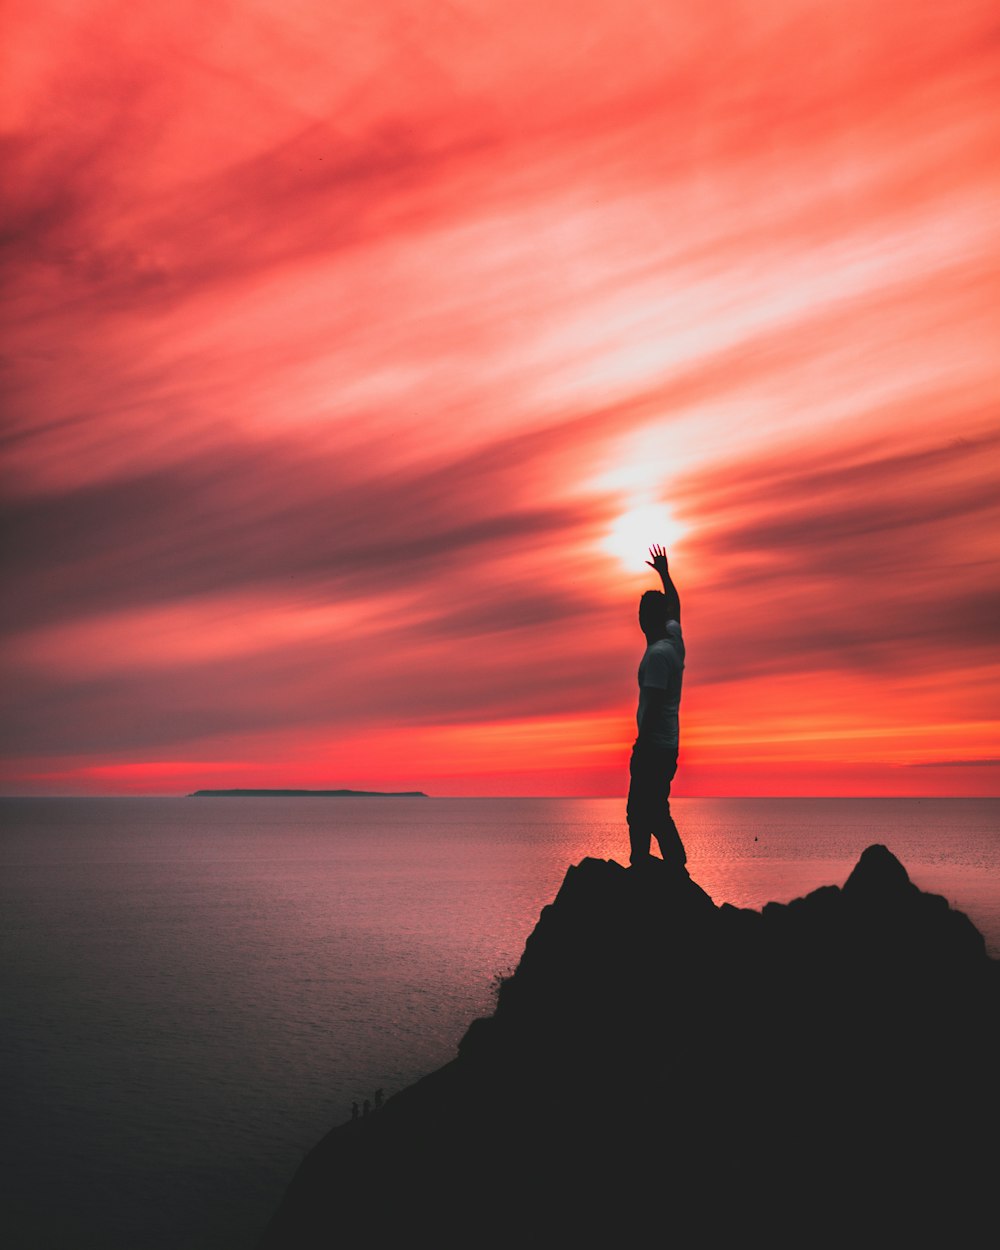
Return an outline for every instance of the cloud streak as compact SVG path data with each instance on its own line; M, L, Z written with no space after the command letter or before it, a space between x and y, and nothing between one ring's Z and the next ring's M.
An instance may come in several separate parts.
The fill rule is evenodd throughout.
M684 5L316 5L176 6L156 15L109 1L72 15L17 3L9 23L10 88L2 139L10 181L3 236L6 299L2 519L8 596L0 622L8 696L4 722L7 790L208 786L271 765L292 784L442 785L461 790L617 793L631 723L642 546L627 570L602 545L611 526L638 507L666 507L687 531L674 550L690 643L686 775L704 791L898 791L900 766L925 792L996 792L989 766L955 775L919 761L989 759L997 605L996 279L996 45L991 11L977 0L901 13L790 0L696 14ZM426 776L393 774L392 759L418 761Z

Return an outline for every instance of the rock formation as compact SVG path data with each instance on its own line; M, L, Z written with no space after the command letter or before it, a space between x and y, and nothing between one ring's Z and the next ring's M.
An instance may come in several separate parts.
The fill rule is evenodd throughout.
M1000 1170L1000 963L988 958L979 931L940 896L920 892L885 846L870 846L842 887L826 886L786 905L770 903L760 912L716 905L689 877L654 860L644 870L588 858L569 870L554 903L544 908L514 974L502 984L493 1016L472 1022L453 1062L387 1100L380 1113L337 1127L304 1159L258 1250L389 1244L405 1237L434 1245L727 1245L743 1239L788 1245L973 1245L982 1221L996 1222L991 1204Z

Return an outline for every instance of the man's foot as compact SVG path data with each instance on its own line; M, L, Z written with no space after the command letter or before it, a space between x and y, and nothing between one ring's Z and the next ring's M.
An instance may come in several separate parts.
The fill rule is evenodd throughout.
M666 856L662 861L664 866L673 872L687 872L686 865L686 860L674 856L667 858Z

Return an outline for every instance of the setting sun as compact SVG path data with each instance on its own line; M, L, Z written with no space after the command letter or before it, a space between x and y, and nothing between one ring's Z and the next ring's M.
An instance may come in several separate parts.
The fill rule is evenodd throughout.
M640 571L647 560L650 546L655 543L663 545L669 553L688 531L688 527L675 519L665 505L640 505L621 514L614 522L602 543L603 548L618 559L625 568L631 571Z

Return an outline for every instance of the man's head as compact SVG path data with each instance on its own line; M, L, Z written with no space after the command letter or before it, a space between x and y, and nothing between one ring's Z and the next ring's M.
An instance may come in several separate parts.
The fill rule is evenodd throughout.
M654 590L648 590L641 597L639 605L639 626L649 640L666 636L667 612L667 599L662 591Z

